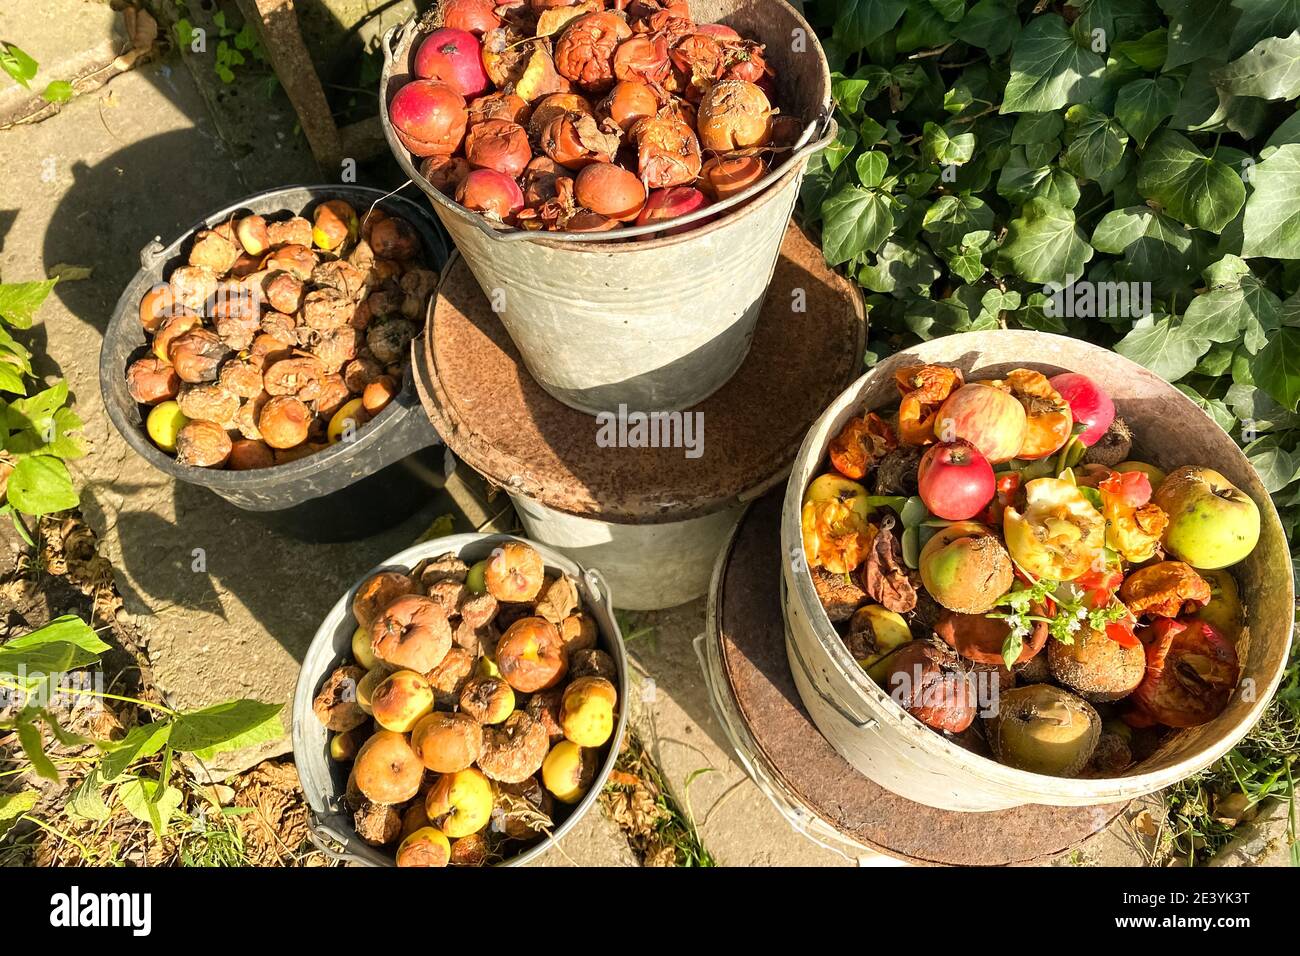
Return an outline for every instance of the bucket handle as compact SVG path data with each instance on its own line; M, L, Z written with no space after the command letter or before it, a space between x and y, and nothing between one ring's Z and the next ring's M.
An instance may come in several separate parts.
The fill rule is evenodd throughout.
M473 225L492 240L500 242L539 241L566 243L592 243L622 241L660 232L667 228L674 229L716 216L748 201L788 174L789 169L830 144L838 134L838 125L829 106L823 106L817 118L805 128L788 160L743 191L722 201L665 222L619 230L613 233L573 233L537 232L529 230L497 228L481 215L471 213L456 205ZM396 24L384 33L381 43L385 59L384 72L390 75L395 58L394 48L401 40L406 24Z
M350 839L337 831L327 822L327 818L308 807L307 822L308 836L313 845L321 852L336 862L346 862L356 860L355 856L350 850Z

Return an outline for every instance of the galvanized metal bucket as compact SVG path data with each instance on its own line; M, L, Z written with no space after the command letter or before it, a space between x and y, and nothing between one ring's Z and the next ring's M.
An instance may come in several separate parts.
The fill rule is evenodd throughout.
M789 662L801 699L826 739L855 769L890 791L927 806L958 811L988 811L1028 804L1083 806L1128 800L1164 788L1208 766L1232 748L1262 716L1284 673L1293 628L1294 596L1288 544L1276 510L1258 475L1230 436L1177 389L1148 370L1112 352L1080 340L1036 332L1003 330L946 336L896 353L848 388L810 429L787 485L781 523L782 584ZM897 403L894 375L898 368L925 363L948 363L962 368L968 380L1000 377L1015 367L1028 367L1052 374L1066 370L1083 370L1109 393L1132 432L1142 459L1166 470L1186 464L1211 465L1256 501L1261 515L1261 539L1251 555L1233 568L1247 610L1246 629L1237 646L1243 676L1226 710L1209 723L1170 734L1153 754L1117 777L1070 779L1025 772L972 753L935 733L907 713L859 667L824 613L802 555L800 512L804 488L822 470L828 444L851 416Z
M725 215L685 234L637 240L657 231L652 225L608 233L540 233L497 226L446 197L420 175L381 109L381 119L389 144L406 174L424 191L486 294L493 300L530 373L554 398L592 415L623 405L645 412L682 410L708 397L733 375L746 355L809 157L835 138L828 64L811 26L785 0L695 0L690 7L699 23L722 22L766 44L766 56L777 72L778 101L805 124L794 150L763 179L738 195L675 221L676 226ZM385 35L380 98L385 105L411 75L409 66L418 32L414 18Z
M478 562L509 540L522 540L506 535L462 534L435 539L412 546L366 572L332 608L316 632L303 661L293 699L292 741L295 763L308 808L308 827L313 843L336 860L372 866L394 866L392 852L365 844L356 834L352 818L342 801L347 786L344 766L331 759L328 752L330 733L312 711L313 698L330 673L351 655L351 640L356 625L350 609L357 586L382 569L407 571L423 560L455 551L467 563ZM529 863L561 840L595 804L616 762L628 714L628 683L626 654L608 586L602 576L541 545L529 542L542 555L548 573L562 572L576 581L584 612L592 614L599 631L599 646L614 659L619 698L617 724L607 746L608 751L587 793L548 837L500 865L515 866Z

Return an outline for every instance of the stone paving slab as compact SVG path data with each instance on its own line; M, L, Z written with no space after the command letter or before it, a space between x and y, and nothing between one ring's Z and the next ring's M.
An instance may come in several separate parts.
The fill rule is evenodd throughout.
M101 70L112 62L125 42L125 30L121 15L113 11L105 0L10 0L0 5L0 40L16 44L38 63L39 70L30 90L10 81L8 76L0 77L0 126L40 110L45 103L38 95L52 80L74 81Z

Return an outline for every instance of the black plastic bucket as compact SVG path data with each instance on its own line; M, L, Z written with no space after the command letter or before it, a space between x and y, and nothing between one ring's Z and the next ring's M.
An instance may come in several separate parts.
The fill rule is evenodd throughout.
M236 215L255 213L269 215L286 210L302 215L326 199L344 199L362 212L374 205L410 221L422 237L428 266L441 272L450 252L444 232L426 207L373 188L347 185L287 186L255 194L203 219L165 247L158 237L140 252L141 268L120 296L104 337L100 358L101 394L111 422L131 447L157 469L181 481L204 487L237 507L255 514L264 524L302 540L322 542L356 540L394 526L429 501L441 470L436 446L441 442L421 406L409 368L399 395L352 439L297 461L257 470L232 471L183 466L153 445L144 431L145 410L130 397L124 375L131 362L147 352L146 336L137 314L142 295L185 261L189 240L198 229L217 225Z

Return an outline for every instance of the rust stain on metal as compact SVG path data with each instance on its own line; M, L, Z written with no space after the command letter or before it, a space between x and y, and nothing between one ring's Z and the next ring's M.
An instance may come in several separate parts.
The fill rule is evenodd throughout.
M813 812L854 841L912 862L943 865L1006 865L1032 863L1068 849L1104 828L1124 810L1126 803L1087 807L1022 806L1011 810L964 814L930 808L895 795L854 770L821 735L802 706L787 660L780 594L781 560L779 538L781 494L773 491L754 504L742 520L728 558L717 601L723 665L741 715L771 768Z
M432 421L450 448L488 479L554 509L617 523L683 521L756 496L784 479L812 421L861 371L866 335L865 309L859 290L826 266L819 248L793 224L789 227L748 357L735 376L709 398L681 414L703 413L703 455L689 459L682 448L599 447L599 420L552 399L527 373L511 340L463 260L457 257L446 269L415 365L420 393Z

